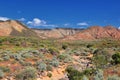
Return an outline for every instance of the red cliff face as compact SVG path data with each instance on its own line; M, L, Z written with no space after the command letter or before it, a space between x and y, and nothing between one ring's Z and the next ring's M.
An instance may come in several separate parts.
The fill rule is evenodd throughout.
M98 26L95 26L91 27L76 34L72 36L67 36L62 40L93 40L103 38L107 38L120 39L120 30L118 30L118 29L111 26L102 27Z

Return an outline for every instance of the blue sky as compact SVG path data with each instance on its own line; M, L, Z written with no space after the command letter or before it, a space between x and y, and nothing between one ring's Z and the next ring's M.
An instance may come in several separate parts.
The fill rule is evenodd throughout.
M118 27L120 26L120 0L1 0L0 3L0 19L3 20L12 19L19 20L23 22L30 27L37 28L48 28L61 27L65 27L80 28L92 26L97 25L103 26L110 25Z

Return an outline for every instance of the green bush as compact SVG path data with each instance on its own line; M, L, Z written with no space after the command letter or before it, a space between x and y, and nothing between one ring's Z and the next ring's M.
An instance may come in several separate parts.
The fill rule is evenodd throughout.
M89 80L87 76L84 75L82 79L83 80Z
M10 57L7 55L2 58L6 61L10 60Z
M37 50L33 50L29 51L31 52L35 55L39 55L40 52Z
M51 73L47 73L47 75L50 79L52 76L52 74Z
M85 75L72 67L67 67L66 70L68 74L67 75L69 79L70 80L82 80L82 77Z
M110 58L110 57L106 51L99 49L97 50L96 50L94 54L92 59L97 68L104 68L105 64L106 66L108 62L109 64Z
M93 47L93 44L89 44L85 47L89 48Z
M51 65L55 67L58 67L59 65L59 60L58 60L55 58L54 58L49 62L50 64Z
M14 59L18 61L23 59L22 58L21 54L16 53L16 54L13 55Z
M19 60L19 63L23 66L31 66L33 65L29 62L23 61L24 60Z
M103 71L99 69L98 71L97 69L95 76L94 75L94 80L104 80Z
M47 71L52 71L53 70L51 65L47 65L46 69L47 67Z
M71 60L73 60L71 56L69 56L63 60L65 61L63 62L68 63L73 61Z
M63 62L67 63L72 61L72 57L68 54L61 54L57 56L59 57L57 58L61 61L65 61Z
M62 45L62 49L67 49L68 47L68 45L64 44Z
M74 67L76 66L71 66L73 65L69 66L66 68L67 75L69 79L70 80L90 80L86 77L88 76L88 77L92 75L95 71L96 70L89 68L91 69L87 69L82 71L80 70L79 72L79 70Z
M108 76L107 80L120 80L120 77L116 76L118 75L114 75L112 76Z
M10 69L8 67L4 67L0 66L0 70L2 70L4 72L10 72Z
M40 71L45 71L47 66L44 62L37 62L37 69Z
M58 54L58 59L63 60L67 57L66 56L65 54L60 54L59 56Z
M88 68L84 70L83 73L85 75L89 76L95 72L97 70L94 69Z
M120 52L118 52L112 55L112 59L113 59L115 64L119 64L120 62Z
M57 55L59 52L59 50L55 48L52 47L48 49L51 54L53 55Z
M37 80L37 72L35 68L31 67L26 67L25 69L21 71L17 74L16 75L16 80Z
M28 58L32 58L33 57L32 53L25 53L21 55L23 56L21 57Z
M4 73L1 69L0 71L0 78L3 78L4 77Z

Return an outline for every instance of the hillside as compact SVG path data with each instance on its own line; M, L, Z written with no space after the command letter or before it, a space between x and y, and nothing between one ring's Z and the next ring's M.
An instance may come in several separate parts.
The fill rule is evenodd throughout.
M56 39L60 39L62 38L64 40L92 40L105 38L120 39L120 30L114 27L110 26L100 27L102 26L95 26L89 27L89 28L84 30L80 29L65 28L61 28L47 29L31 29L27 27L22 23L18 21L14 20L10 20L6 21L0 21L0 36L12 36L27 37L39 37L43 39L47 39L51 38Z
M0 21L0 36L13 36L26 37L37 37L35 32L25 26L25 25L18 21L14 20L9 20L7 21Z
M38 35L40 37L45 39L50 38L59 39L60 38L64 38L66 36L70 36L75 34L81 31L83 29L79 29L65 28L57 28L53 29L33 29Z
M110 26L101 27L99 26L95 26L91 27L78 33L71 36L67 36L62 40L93 40L98 39L109 38L116 39L120 39L120 30L114 27Z

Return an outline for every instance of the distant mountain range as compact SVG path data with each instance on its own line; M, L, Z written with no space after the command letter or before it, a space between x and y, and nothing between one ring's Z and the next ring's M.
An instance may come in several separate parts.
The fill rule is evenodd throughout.
M106 38L116 39L120 39L120 30L112 26L107 26L103 27L99 26L93 26L80 32L71 36L67 36L62 40L92 40Z
M66 28L57 28L53 29L32 29L39 35L37 36L41 37L45 39L50 38L58 39L63 38L67 36L71 36L81 31L82 31L82 29L78 29Z
M105 38L120 39L120 30L114 27L110 26L100 27L102 26L93 26L86 29L79 29L67 28L63 28L47 29L31 29L26 26L22 23L18 21L14 20L10 20L6 21L0 21L0 36L11 36L26 37L36 37L44 39L52 38L55 39L70 40L93 40L98 39Z

